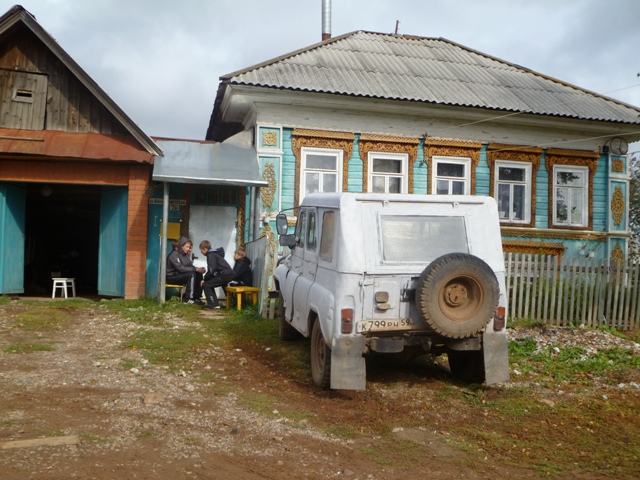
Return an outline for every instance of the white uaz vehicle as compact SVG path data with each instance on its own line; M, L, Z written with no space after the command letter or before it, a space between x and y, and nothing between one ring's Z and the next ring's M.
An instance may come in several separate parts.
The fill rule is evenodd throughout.
M436 355L447 353L452 374L459 379L490 384L509 380L506 323L505 273L497 206L494 198L477 196L393 195L353 193L307 194L299 208L294 234L288 234L287 216L280 212L276 221L281 245L291 247L291 254L281 261L274 274L280 302L280 339L291 340L300 336L311 337L311 367L314 383L321 388L364 390L366 385L365 354L372 352L385 353L415 352Z

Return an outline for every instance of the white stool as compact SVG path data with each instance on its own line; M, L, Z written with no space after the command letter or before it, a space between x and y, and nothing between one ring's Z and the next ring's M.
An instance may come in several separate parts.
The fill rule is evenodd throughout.
M53 282L53 287L52 298L55 298L56 293L56 289L61 288L64 294L64 298L68 298L67 287L71 286L72 290L72 297L76 297L75 284L75 278L52 278Z

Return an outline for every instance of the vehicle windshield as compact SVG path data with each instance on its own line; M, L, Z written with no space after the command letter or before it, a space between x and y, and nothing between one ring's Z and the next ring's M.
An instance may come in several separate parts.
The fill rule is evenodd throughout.
M468 253L468 245L464 217L420 216L403 216L381 215L379 219L381 223L383 262L422 262L431 261L436 258L447 253L457 252Z

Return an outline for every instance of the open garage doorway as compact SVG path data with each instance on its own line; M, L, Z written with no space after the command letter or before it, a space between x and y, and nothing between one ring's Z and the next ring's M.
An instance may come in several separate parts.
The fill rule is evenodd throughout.
M25 259L24 294L28 296L50 296L52 291L52 273L65 277L75 277L77 295L97 295L98 284L99 244L101 187L88 185L35 183L26 185L25 236Z

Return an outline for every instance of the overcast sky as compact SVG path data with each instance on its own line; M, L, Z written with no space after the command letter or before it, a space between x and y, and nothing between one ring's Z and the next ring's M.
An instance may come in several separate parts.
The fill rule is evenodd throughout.
M22 0L22 4L119 106L149 135L193 139L204 139L220 76L313 44L322 39L322 0ZM399 33L429 37L443 37L479 51L640 107L640 0L366 0L332 0L331 32L334 37L357 30L393 33L399 20ZM16 2L0 0L3 14Z

